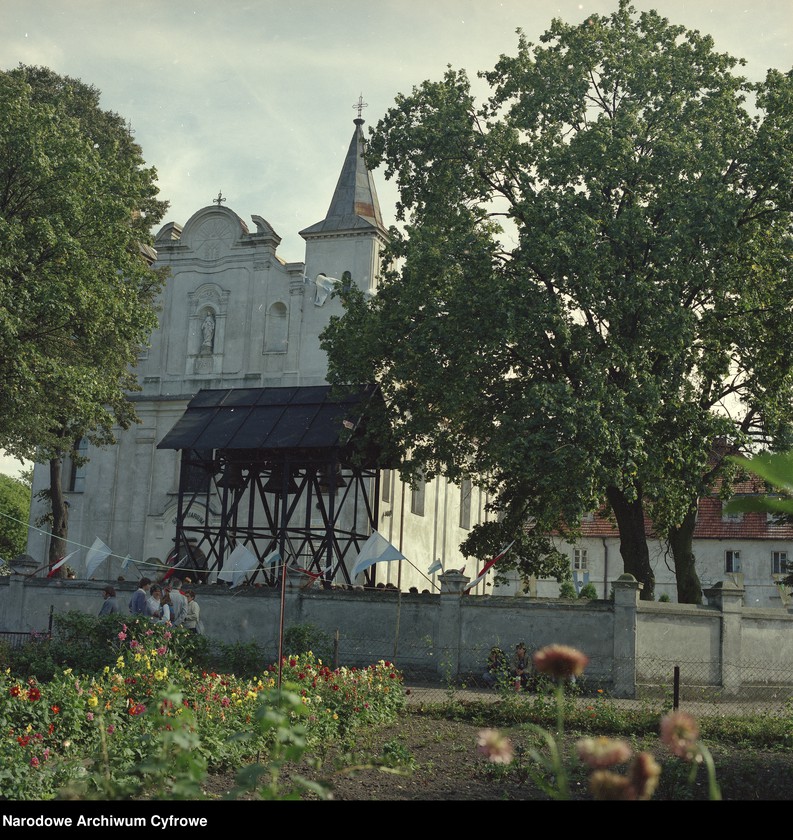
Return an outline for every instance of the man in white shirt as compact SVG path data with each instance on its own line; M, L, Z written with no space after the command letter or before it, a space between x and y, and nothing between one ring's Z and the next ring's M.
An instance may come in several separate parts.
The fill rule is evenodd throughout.
M181 579L177 577L171 577L168 582L169 586L169 593L173 614L171 622L173 626L178 626L182 624L187 611L187 602L185 596L181 594L180 589L182 585Z

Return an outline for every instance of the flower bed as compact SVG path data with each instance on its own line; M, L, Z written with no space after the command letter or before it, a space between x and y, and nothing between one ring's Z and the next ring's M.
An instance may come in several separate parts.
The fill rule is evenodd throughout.
M276 664L252 679L194 669L180 653L184 632L141 622L124 626L115 641L117 659L96 675L83 675L66 668L47 683L14 677L8 669L0 675L0 742L4 751L0 769L0 797L15 799L48 799L76 780L83 779L89 789L95 776L105 784L124 779L162 746L156 742L157 734L170 733L172 753L188 747L193 760L205 768L239 767L271 747L273 729L259 725L267 705L273 706L278 677ZM362 724L391 720L404 705L401 673L385 660L363 669L348 668L330 669L310 653L286 656L281 665L282 686L301 698L286 713L286 726L304 727L306 748L317 747Z

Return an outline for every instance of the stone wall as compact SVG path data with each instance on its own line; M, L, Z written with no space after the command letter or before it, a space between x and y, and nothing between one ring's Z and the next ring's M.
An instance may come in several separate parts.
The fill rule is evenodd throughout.
M284 626L310 623L336 639L339 663L361 667L383 659L395 661L412 679L481 673L490 647L497 644L510 654L517 642L524 641L530 650L555 642L582 649L590 658L586 676L621 697L634 697L646 686L670 686L674 667L680 667L682 685L737 697L758 687L793 686L793 646L782 642L793 630L793 614L785 610L742 607L743 591L731 583L720 584L707 592L708 604L700 606L640 602L638 584L627 575L615 583L615 601L570 602L519 597L463 595L464 575L445 574L441 595L414 595L388 590L286 590L284 601ZM198 598L207 636L229 643L255 641L263 647L269 662L277 658L281 599L279 590L261 589L230 590L218 585L198 588ZM95 614L100 610L102 581L49 580L15 575L0 579L0 632L39 631L46 629L51 606L56 614L74 610ZM124 611L135 584L122 582L116 589Z

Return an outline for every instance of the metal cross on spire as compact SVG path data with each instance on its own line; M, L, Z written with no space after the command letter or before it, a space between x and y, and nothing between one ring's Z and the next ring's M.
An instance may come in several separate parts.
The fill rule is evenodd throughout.
M362 92L359 96L358 102L352 106L352 107L358 111L357 118L362 120L362 112L363 108L368 107L368 103L363 102Z
M222 191L219 191L217 198L213 199L213 203L216 203L220 207L222 202L226 202L226 198L222 196Z

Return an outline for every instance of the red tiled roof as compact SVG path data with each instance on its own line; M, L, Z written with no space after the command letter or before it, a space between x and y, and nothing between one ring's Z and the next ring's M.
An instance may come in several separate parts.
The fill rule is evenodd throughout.
M743 513L738 521L726 521L723 517L723 504L720 498L715 494L700 499L696 527L693 535L695 539L758 539L793 540L793 524L775 524L769 521L765 513ZM600 512L590 521L581 521L581 534L585 537L605 538L619 536L616 522L613 517L605 517ZM763 488L758 486L756 482L746 481L735 486L735 495L762 495ZM645 533L649 539L657 538L650 519L645 515Z

